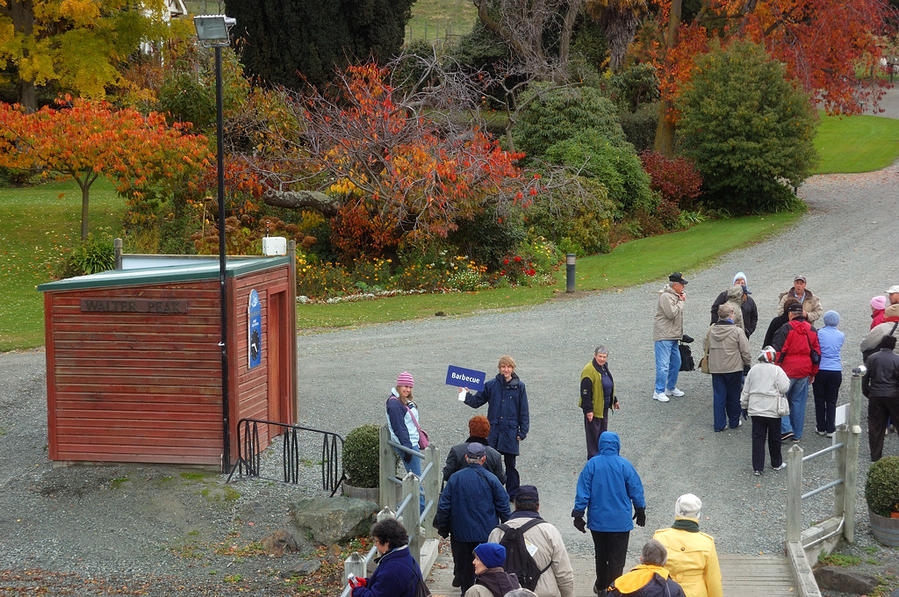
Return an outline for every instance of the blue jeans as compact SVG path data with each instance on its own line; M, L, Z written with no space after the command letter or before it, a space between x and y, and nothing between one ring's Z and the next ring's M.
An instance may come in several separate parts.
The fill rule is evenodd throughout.
M408 462L403 460L404 467L407 472L411 472L421 479L422 471L421 472L422 460L416 456L412 456ZM425 500L423 490L420 490L420 512L423 512L425 507ZM402 460L408 454L394 448L395 451Z
M662 393L666 390L672 390L676 387L681 361L677 340L659 340L654 342L654 348L656 369L655 392Z
M790 409L790 414L781 418L781 434L792 432L796 440L800 439L803 433L806 405L808 393L809 381L808 377L801 378L790 378L790 383L789 388L786 394Z
M740 405L740 394L743 374L742 370L737 372L712 374L714 431L723 431L729 424L730 428L738 427L741 412Z

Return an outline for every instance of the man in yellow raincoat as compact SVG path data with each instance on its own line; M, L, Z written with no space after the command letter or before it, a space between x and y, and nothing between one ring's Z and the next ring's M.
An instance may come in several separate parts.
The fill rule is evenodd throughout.
M674 580L680 584L686 597L723 597L721 576L714 538L699 531L699 521L702 502L698 497L692 494L684 494L677 499L675 506L675 521L671 528L661 529L656 532L653 537L666 547L668 554L667 562L665 566Z

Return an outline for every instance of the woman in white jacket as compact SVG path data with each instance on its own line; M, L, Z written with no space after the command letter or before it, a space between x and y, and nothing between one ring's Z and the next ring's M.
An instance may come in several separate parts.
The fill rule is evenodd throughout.
M774 363L777 352L772 346L766 346L759 355L757 364L752 367L746 377L740 399L741 408L752 417L752 460L754 475L761 476L765 462L764 446L767 439L771 465L774 470L783 470L787 465L782 461L780 423L781 417L788 414L789 410L785 395L789 387L789 379L783 369Z

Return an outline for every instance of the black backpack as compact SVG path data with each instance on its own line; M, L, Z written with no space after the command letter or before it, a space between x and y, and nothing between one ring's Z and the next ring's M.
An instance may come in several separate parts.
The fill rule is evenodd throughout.
M502 530L504 534L500 543L506 550L506 557L504 569L507 573L515 573L519 583L522 587L533 591L541 575L552 565L552 560L544 569L540 569L527 549L524 538L525 531L545 521L538 518L529 521L520 527L516 528L501 523L498 528Z

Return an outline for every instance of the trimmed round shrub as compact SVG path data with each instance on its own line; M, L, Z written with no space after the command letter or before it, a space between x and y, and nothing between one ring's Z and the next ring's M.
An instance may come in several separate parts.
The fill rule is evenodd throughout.
M379 479L379 426L372 424L367 424L358 427L349 432L344 440L342 457L344 471L348 478L349 483L355 487L370 488L378 487Z
M608 199L614 203L622 215L635 212L640 209L651 209L658 203L658 199L650 190L650 180L632 146L624 142L617 144L604 137L599 131L592 129L577 134L573 137L557 142L548 148L546 156L549 161L564 166L581 176L594 179L603 185L607 190Z
M899 456L890 456L881 459L871 464L865 486L865 498L871 511L881 516L890 517L892 512L899 512Z
M591 87L559 87L549 83L536 83L520 96L518 103L521 108L511 132L516 150L521 151L532 157L543 156L551 145L559 141L574 137L586 129L593 129L597 135L617 144L625 142L625 137L618 120L618 113L614 104L598 89Z
M815 158L813 143L816 116L808 96L788 79L783 64L769 57L761 46L747 42L737 42L724 49L718 48L697 60L697 71L676 105L683 115L678 124L679 146L682 153L693 160L702 174L706 199L710 207L735 214L769 212L792 208L795 204L794 190L809 174Z

